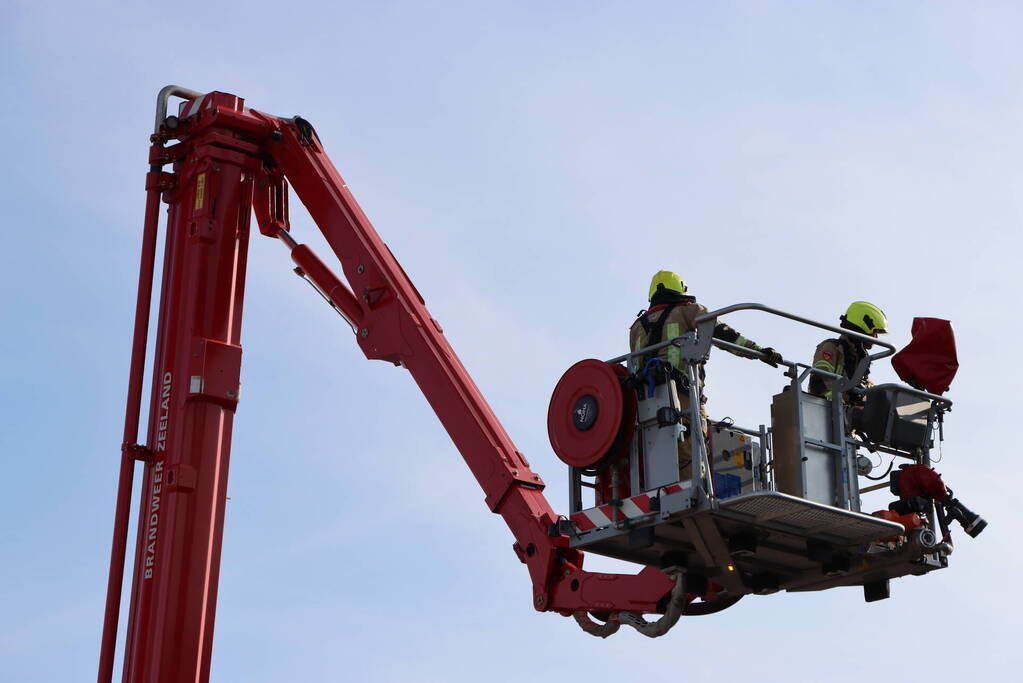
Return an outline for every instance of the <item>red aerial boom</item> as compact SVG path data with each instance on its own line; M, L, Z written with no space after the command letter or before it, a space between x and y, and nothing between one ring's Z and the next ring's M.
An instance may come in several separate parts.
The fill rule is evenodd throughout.
M570 548L568 534L542 493L544 485L502 427L428 311L423 299L366 217L326 154L312 126L301 118L279 118L246 107L243 98L221 92L199 93L170 85L159 93L155 134L151 138L141 267L107 602L98 680L108 682L112 676L135 465L144 462L122 680L134 683L200 682L209 680L233 420L239 397L241 330L250 217L254 211L261 234L283 241L298 268L350 324L365 356L406 368L420 387L484 491L488 508L504 517L515 538L514 550L530 572L534 608L561 613L664 613L677 580L650 566L636 575L598 574L582 570L583 553ZM147 438L137 443L161 198L168 206ZM341 265L345 282L291 234L288 216L288 184L308 210ZM170 96L185 99L177 116L165 116Z

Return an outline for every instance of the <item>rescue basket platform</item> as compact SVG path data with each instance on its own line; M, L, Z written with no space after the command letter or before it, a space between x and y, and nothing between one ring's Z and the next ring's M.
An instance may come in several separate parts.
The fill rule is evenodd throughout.
M684 566L690 573L703 574L728 588L730 570L743 583L761 593L779 590L818 590L827 587L880 581L909 573L925 573L941 565L919 562L919 552L891 551L885 541L907 533L901 524L772 491L748 493L717 502L710 507L694 506L690 482L682 482L621 501L619 505L605 504L577 512L570 517L576 530L571 546L609 557L661 568ZM918 560L911 569L909 559Z
M728 597L785 590L820 590L843 585L862 585L867 601L887 598L888 578L922 574L947 566L951 545L945 523L933 501L950 498L929 466L934 434L940 438L943 417L951 401L912 387L890 384L861 388L857 384L870 362L894 353L894 346L860 334L883 350L863 359L851 379L797 362L783 361L787 383L771 400L771 426L743 427L730 420L692 420L690 407L701 405L702 366L714 346L752 356L757 353L713 338L712 326L720 315L737 310L756 310L843 334L853 333L758 304L738 304L696 317L696 330L607 361L582 360L567 371L552 396L548 419L552 448L569 467L569 519L558 526L570 535L569 547L676 573L680 569L692 586L706 585ZM858 453L863 448L911 463L905 490L897 494L896 471L888 483L861 485L860 476L878 482L888 475L870 476L874 463ZM836 380L836 396L848 391L863 409L850 411L846 403L806 392L804 385L815 373ZM861 512L861 494L889 487L901 499L873 515ZM678 367L672 366L657 355L665 345L677 345ZM958 514L969 534L975 515L963 509Z

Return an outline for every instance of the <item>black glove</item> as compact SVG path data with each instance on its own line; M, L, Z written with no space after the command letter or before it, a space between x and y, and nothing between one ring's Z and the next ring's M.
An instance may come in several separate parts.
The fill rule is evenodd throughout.
M773 367L778 367L779 364L783 362L783 356L771 347L765 347L760 349L760 352L764 355L759 359L763 362Z

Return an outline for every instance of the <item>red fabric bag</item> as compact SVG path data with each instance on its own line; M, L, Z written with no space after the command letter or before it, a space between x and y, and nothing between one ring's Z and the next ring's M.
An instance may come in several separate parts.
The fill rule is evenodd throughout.
M892 365L899 377L909 384L929 392L940 395L947 391L959 367L957 357L954 333L950 322L942 319L917 317L913 319L911 343L892 357Z

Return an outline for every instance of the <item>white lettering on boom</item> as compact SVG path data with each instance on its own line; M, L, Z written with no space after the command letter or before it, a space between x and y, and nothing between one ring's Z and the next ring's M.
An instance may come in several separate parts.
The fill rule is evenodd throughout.
M153 575L153 569L155 562L157 537L159 528L163 473L163 461L157 461L154 465L151 482L152 483L145 538L144 579L151 579Z
M145 551L143 573L144 579L152 579L156 553L156 546L159 529L163 474L163 459L156 461L153 466L146 532L144 537ZM155 452L160 453L165 452L169 418L169 409L172 379L172 373L166 372L163 376L159 399L157 430Z

